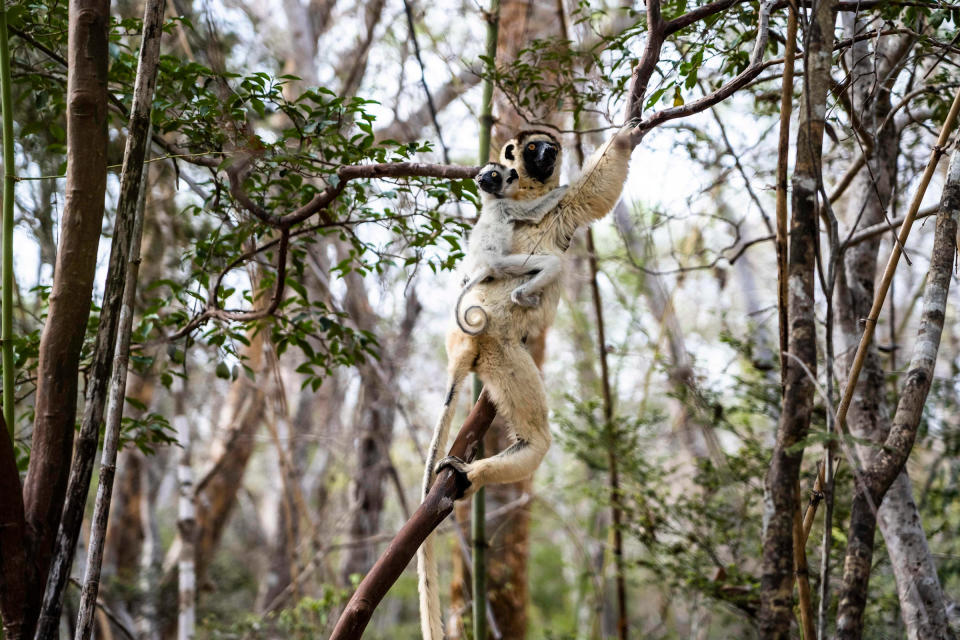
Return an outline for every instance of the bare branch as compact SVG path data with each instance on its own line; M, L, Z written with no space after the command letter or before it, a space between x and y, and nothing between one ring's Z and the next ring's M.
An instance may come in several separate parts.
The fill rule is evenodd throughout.
M666 121L691 115L702 111L722 101L753 80L763 69L762 57L768 40L769 32L769 21L770 13L774 3L770 0L761 5L758 20L758 32L754 48L747 68L731 80L713 92L693 101L680 106L666 109L659 111L637 125L634 131L634 141L638 142L643 134ZM636 98L636 93L632 91L631 99Z

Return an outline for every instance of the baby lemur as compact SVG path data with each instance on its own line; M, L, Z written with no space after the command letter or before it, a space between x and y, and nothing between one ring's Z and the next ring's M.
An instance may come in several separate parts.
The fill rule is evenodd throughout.
M469 306L462 316L460 310L463 299L476 284L506 277L535 274L533 278L511 291L511 300L520 306L533 307L540 305L540 292L562 274L561 258L553 255L538 255L511 253L515 222L539 223L546 214L554 208L566 192L566 187L556 187L543 195L529 200L515 200L519 185L519 176L516 170L497 163L490 163L483 167L476 177L482 200L481 214L470 236L464 270L464 284L455 306L455 317L460 330L469 335L478 335L486 329L487 313L478 305Z
M512 482L528 477L541 462L551 443L545 388L536 365L526 346L552 323L560 296L560 279L554 279L542 288L540 304L529 308L513 302L515 290L526 283L519 277L509 275L489 281L480 281L469 293L487 315L485 331L479 335L468 334L453 322L447 336L449 382L425 468L423 488L426 493L438 468L454 469L462 495L469 495L484 484ZM515 225L509 245L513 254L559 257L566 251L576 229L604 216L618 200L625 180L632 149L628 128L617 133L588 159L558 203L536 223ZM476 372L516 442L498 454L468 463L450 456L433 465L439 451L445 448L457 391L471 370ZM559 184L562 150L555 136L545 131L525 131L508 141L501 151L501 163L519 173L517 200L533 201L552 192ZM443 640L442 625L436 561L431 534L418 552L418 567L422 633L425 640Z

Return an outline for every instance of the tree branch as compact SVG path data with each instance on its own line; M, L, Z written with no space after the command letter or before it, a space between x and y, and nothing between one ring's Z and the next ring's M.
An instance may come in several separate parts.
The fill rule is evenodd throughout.
M890 432L858 483L852 507L837 621L837 639L861 638L868 583L872 566L872 556L877 517L872 505L880 504L890 486L903 469L912 449L932 380L942 331L956 245L957 215L960 210L960 152L954 151L949 168L937 218L936 232L924 297L921 321L912 358ZM945 628L928 637L944 637Z
M345 165L338 168L335 181L328 180L328 186L308 203L285 215L272 214L254 202L242 185L244 175L249 166L252 156L235 164L227 169L231 194L241 206L265 224L274 228L287 229L296 224L325 209L344 191L347 182L357 179L417 177L429 177L453 179L466 179L473 178L481 168L476 166L446 165L412 162L388 163L357 165Z
M429 493L411 518L406 522L374 565L366 575L346 606L329 640L355 640L360 638L376 607L406 567L424 540L452 511L457 490L454 473L445 468L437 477ZM496 409L484 390L465 422L448 453L469 461L473 459L477 448L496 414Z
M626 111L626 122L639 122L641 118L646 91L651 77L660 58L661 51L666 35L666 26L662 21L660 0L646 0L647 14L647 38L641 58L633 70L632 74L630 94Z
M654 114L637 125L634 131L633 139L638 143L643 134L666 121L691 115L702 111L724 100L759 75L763 68L762 58L769 37L769 19L771 10L774 4L771 0L761 4L758 19L758 31L756 41L748 66L734 78L713 92L701 98L683 105L662 110ZM631 100L637 94L632 93Z

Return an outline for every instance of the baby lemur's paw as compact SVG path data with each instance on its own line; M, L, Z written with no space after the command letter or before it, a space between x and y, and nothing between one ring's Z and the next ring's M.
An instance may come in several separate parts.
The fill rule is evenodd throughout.
M439 474L443 469L448 468L454 473L456 492L455 499L461 499L472 484L467 475L470 465L457 456L446 456L438 462L435 468L435 474Z
M529 293L522 287L518 287L511 292L511 300L516 304L520 306L532 308L538 307L541 301L541 297L539 293Z

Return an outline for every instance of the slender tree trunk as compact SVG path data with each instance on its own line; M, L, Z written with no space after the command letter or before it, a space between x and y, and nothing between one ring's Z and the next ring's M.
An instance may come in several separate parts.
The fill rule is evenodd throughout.
M879 129L891 110L890 88L898 75L893 72L909 51L911 42L905 37L885 37L877 43L878 56L872 53L867 42L856 43L847 55L854 80L849 90L851 106L859 118L862 129L873 137L872 153L868 161L869 171L862 172L855 184L857 196L853 198L847 216L851 224L859 219L858 228L864 228L883 222L896 185L899 133L895 124ZM879 510L878 525L884 538L896 581L902 616L910 640L927 637L923 632L925 619L938 620L945 625L946 615L942 591L907 474L905 469L889 489ZM848 373L863 331L861 320L869 315L874 295L877 255L881 243L878 237L847 248L839 275L837 305L841 342L847 355L842 361ZM851 433L860 439L882 442L890 431L890 413L886 401L885 372L875 344L870 343L847 416L847 424ZM868 464L876 448L858 443L856 450L862 463ZM866 26L845 14L845 32L848 37ZM879 85L874 78L888 79Z
M164 4L163 0L154 0L146 5L144 20L144 29L124 157L114 233L105 289L92 366L89 374L82 422L69 480L66 500L58 534L53 563L50 569L37 636L38 640L47 640L56 637L64 590L69 578L89 490L92 471L117 344L117 328L119 324L132 247L139 244L139 229L136 222L138 210L142 212L144 162L149 141L150 114L156 80ZM88 604L86 611L81 605L81 615L86 616L85 625L78 630L81 635L91 630L92 610ZM114 458L107 469L111 486L119 424L118 415L115 421ZM132 290L127 310L132 312ZM99 582L99 565L95 571L95 581ZM93 558L98 563L102 556L97 552ZM95 601L97 587L93 586L92 596ZM130 287L135 288L135 277Z
M174 422L178 435L178 441L181 448L178 458L177 474L178 488L178 513L177 528L181 544L178 560L178 601L177 634L178 640L192 640L195 634L196 616L196 596L197 575L196 551L197 525L193 470L192 465L192 426L184 412L184 390L176 394L176 406Z
M807 435L812 409L817 362L814 308L814 276L818 235L817 214L817 191L824 125L825 101L830 85L831 50L833 45L834 1L822 0L817 3L809 24L805 50L804 88L799 110L796 160L792 185L792 215L788 267L789 289L788 312L789 335L783 404L772 461L766 478L765 517L767 525L764 537L760 624L762 638L788 638L792 616L792 597L794 578L793 520L798 510L796 489L803 452L795 452L790 449Z
M88 320L104 206L106 178L107 116L107 81L109 0L71 0L69 7L67 110L67 158L66 197L48 313L40 344L31 460L24 486L24 500L27 523L31 534L31 564L23 634L32 636L39 613L70 472L79 370L79 356Z
M137 611L136 625L142 640L160 640L161 626L158 619L161 601L160 579L162 574L162 546L156 514L156 503L158 479L154 477L155 465L143 458L140 467L140 482L142 489L142 498L140 506L143 535L142 554L140 564L141 571L137 583L143 596Z
M3 183L2 206L2 326L2 381L3 416L10 439L14 438L16 426L14 414L15 394L15 378L13 342L13 295L14 291L13 246L14 208L16 172L13 126L13 103L6 12L5 4L0 10L0 101L2 105Z
M888 488L901 473L912 449L933 375L943 325L956 245L957 221L960 216L960 151L955 150L951 159L937 220L934 243L923 303L921 321L915 346L891 428L882 448L877 451L858 479L851 514L837 622L837 638L841 640L859 639L863 632L863 613L867 598L876 523L875 507L881 503ZM921 623L924 638L948 638L952 635L944 619L936 627L930 617Z
M351 514L348 528L350 539L357 540L379 533L384 501L385 488L392 469L389 454L396 414L396 396L393 390L393 376L397 368L405 361L413 329L422 306L412 291L407 297L407 305L399 333L389 346L389 356L380 360L388 366L372 361L358 366L363 386L356 443L356 465L351 483ZM378 319L369 304L362 277L352 272L346 276L347 292L344 307L361 330L374 331ZM358 545L348 550L343 562L342 577L347 585L352 574L365 575L377 558L376 549L369 545Z
M123 306L120 316L119 334L115 351L115 364L111 382L109 410L106 425L99 481L92 521L87 563L78 614L77 633L80 640L85 640L90 637L97 596L99 591L101 567L116 466L121 423L125 398L134 302L138 274L140 243L147 186L146 173L144 173L140 191L139 205L133 227L133 240L123 297ZM156 27L160 31L159 12Z

